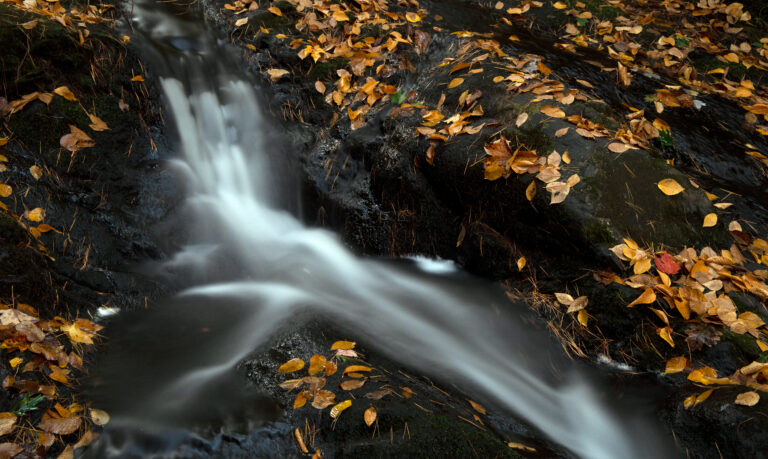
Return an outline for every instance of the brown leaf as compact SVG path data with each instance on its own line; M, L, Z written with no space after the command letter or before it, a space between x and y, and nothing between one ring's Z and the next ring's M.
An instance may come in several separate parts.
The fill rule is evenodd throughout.
M97 409L90 409L90 416L95 425L101 426L106 425L110 420L109 414L105 411Z
M480 404L472 400L468 400L473 409L481 414L485 415L486 413L486 409Z
M371 368L366 366L358 365L351 365L344 369L343 374L345 375L349 373L356 373L369 372L373 369Z
M60 142L60 146L71 152L75 152L83 148L89 148L95 146L95 142L83 131L72 125L70 125L70 132L61 137Z
M76 97L70 89L66 86L62 86L57 88L53 90L53 92L58 95L69 101L77 101Z
M302 435L300 430L297 426L294 430L294 438L301 451L305 454L308 454L309 451L305 443Z
M323 409L331 405L335 402L336 397L334 393L326 390L320 390L315 393L313 401L312 406L317 409Z
M760 397L758 393L754 391L750 391L739 394L736 398L734 403L738 405L748 406L752 406L756 405L759 401Z
M19 454L19 453L23 451L22 447L14 443L6 442L0 444L0 457L7 458L12 458Z
M109 129L108 125L101 119L95 115L88 114L90 120L92 124L89 125L90 128L95 131L104 131Z
M17 420L17 416L15 414L8 412L2 412L0 415L0 435L4 435L8 434L13 430Z
M358 380L349 380L345 381L340 384L341 389L348 391L357 389L361 387L365 384L366 380L367 379L360 379Z
M73 433L79 428L82 423L82 419L79 415L66 418L51 418L53 417L44 418L38 427L47 432L59 435L65 435Z
M555 118L565 118L565 113L560 108L549 105L541 107L540 112L543 114Z

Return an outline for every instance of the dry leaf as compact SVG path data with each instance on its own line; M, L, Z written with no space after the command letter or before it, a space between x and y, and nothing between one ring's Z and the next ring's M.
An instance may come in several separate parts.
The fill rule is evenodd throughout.
M12 413L8 412L2 412L0 415L0 435L4 435L8 434L13 430L17 420L17 416Z
M318 93L323 94L326 92L326 88L324 84L320 81L319 80L315 82L315 88Z
M332 344L331 349L332 350L339 350L337 349L346 350L351 350L355 348L356 342L346 341L337 341Z
M541 113L554 118L565 118L565 113L559 108L551 105L547 105L542 107L540 111Z
M97 409L90 409L90 415L92 420L96 425L101 426L105 425L109 422L110 418L109 414L105 411Z
M351 406L352 402L351 400L346 400L337 404L331 409L330 414L331 418L335 419L345 410Z
M54 418L50 417L46 418L44 415L44 418L38 427L42 430L51 433L59 435L67 435L73 433L80 427L82 420L80 416L75 416L64 418Z
M464 79L462 78L455 78L451 80L448 86L449 90L450 89L454 88L460 85L464 82Z
M346 390L348 391L357 389L361 387L365 384L366 380L365 379L362 379L358 380L349 380L345 381L340 384L341 389Z
M473 409L481 414L486 415L486 409L480 404L472 400L468 400Z
M375 421L377 417L377 413L374 407L372 407L372 406L365 410L364 415L364 421L369 428Z
M269 74L271 81L275 82L280 80L285 75L289 74L289 71L284 69L268 69L267 72Z
M517 128L518 127L522 126L528 119L529 117L528 113L524 112L522 112L517 116L515 124Z
M738 405L748 406L752 406L756 405L759 401L760 397L758 393L754 391L750 391L739 394L736 398L734 403Z
M682 372L686 368L687 364L687 359L683 356L679 356L671 358L667 361L664 374L672 374Z
M704 218L704 220L702 226L706 228L715 226L717 224L718 218L716 214L714 213L708 213Z
M277 7L276 7L272 6L274 7L270 7L266 10L273 14L278 16L282 16L283 15L281 10Z
M67 100L72 101L77 101L76 97L70 89L66 86L62 86L57 88L53 90L53 92Z
M652 288L646 288L642 294L637 298L629 304L628 303L627 307L632 307L639 304L653 304L656 300L656 295Z

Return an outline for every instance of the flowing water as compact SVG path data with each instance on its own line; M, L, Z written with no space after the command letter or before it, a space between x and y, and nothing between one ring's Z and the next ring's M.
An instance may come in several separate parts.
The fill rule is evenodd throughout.
M285 163L274 143L265 140L269 124L261 111L254 84L238 70L235 60L202 21L164 4L141 0L132 6L136 36L143 36L143 50L160 73L166 106L177 128L179 158L175 165L190 185L184 217L190 243L162 267L188 285L178 296L145 310L118 316L107 329L108 351L95 367L89 396L113 415L110 427L92 449L99 456L140 456L163 452L170 437L217 413L238 413L252 429L269 424L277 415L268 402L242 388L234 367L254 350L267 344L277 328L300 317L323 317L346 328L391 359L457 383L501 409L515 414L579 457L595 458L661 457L650 429L627 422L607 407L584 374L558 355L545 333L522 321L495 287L455 271L451 263L420 260L414 266L360 258L349 252L332 232L305 227L295 216L279 208L298 185L270 179L285 176Z

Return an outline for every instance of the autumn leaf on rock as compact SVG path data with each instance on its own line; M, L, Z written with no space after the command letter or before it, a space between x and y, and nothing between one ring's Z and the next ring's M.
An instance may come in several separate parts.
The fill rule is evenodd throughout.
M314 375L320 372L325 370L326 358L315 353L310 359L310 365L308 371L309 375Z
M716 214L714 213L710 213L705 216L702 226L702 227L706 228L710 227L714 227L717 223L718 219Z
M667 252L663 252L660 256L656 256L654 259L655 265L658 270L662 272L671 275L677 275L680 269L680 265L674 261L674 260Z
M71 152L75 152L83 148L95 147L95 142L86 133L75 126L70 125L70 133L67 134L61 137L60 142L60 146Z
M450 89L454 88L460 85L464 82L464 79L462 78L455 78L451 80L448 86L449 90Z
M235 21L235 25L236 27L240 27L248 23L248 19L249 18L245 17Z
M364 413L364 420L365 424L369 427L374 423L377 417L377 413L374 407L370 406L372 407L367 408Z
M58 435L67 435L76 431L82 423L82 418L78 416L75 416L63 418L53 418L46 415L38 426L41 430Z
M555 118L565 118L565 113L560 108L549 105L541 107L540 112L543 114Z
M88 114L90 120L92 124L89 125L90 128L95 131L104 131L109 129L108 125L101 119L95 115Z
M96 425L101 426L106 425L110 420L109 414L105 411L97 409L90 409L90 415L92 420Z
M734 403L738 405L748 406L752 406L756 405L759 401L760 397L758 393L754 391L750 391L739 394L736 398Z
M658 335L668 343L671 347L675 347L674 341L673 340L671 336L672 330L670 327L664 327L657 329L657 331Z
M684 189L676 180L669 178L659 181L657 185L660 190L665 194L669 196L673 196L678 194L684 191Z
M637 298L629 304L628 303L627 307L632 307L639 304L653 304L656 300L656 295L652 288L646 288L642 294Z
M5 435L11 433L15 426L18 417L14 414L9 412L0 413L0 435Z
M339 350L337 349L346 350L350 350L355 348L356 342L346 341L337 341L332 344L331 349L332 350Z
M330 417L334 419L338 418L338 417L341 413L352 405L352 401L350 400L346 400L344 401L339 403L332 408L330 412Z
M528 120L529 116L526 112L521 112L517 117L515 123L516 127L520 127L521 126Z
M294 358L281 365L278 369L278 374L289 373L301 370L305 366L305 362L301 359L297 358Z
M416 23L421 21L421 17L417 14L412 12L407 12L405 16L407 21L412 23Z
M687 359L683 356L679 356L671 358L667 361L664 374L670 374L682 372L686 368L687 364Z
M267 72L269 74L271 81L276 82L286 75L289 74L289 71L284 69L268 69Z
M267 12L268 11L273 14L278 16L282 16L283 15L281 10L279 9L281 8L275 7L274 6L272 7L267 8Z
M77 101L76 97L70 89L66 86L62 86L57 88L53 90L53 92L58 95L69 101Z
M485 415L486 413L486 409L480 404L472 400L468 400L473 409L479 413Z

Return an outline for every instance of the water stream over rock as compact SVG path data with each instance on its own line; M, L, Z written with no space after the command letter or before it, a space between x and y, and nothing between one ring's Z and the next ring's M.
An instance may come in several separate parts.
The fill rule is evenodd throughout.
M253 83L239 73L233 59L201 20L177 14L170 5L144 0L133 5L134 28L144 36L145 50L159 71L167 105L179 136L177 168L190 185L184 213L190 242L157 272L172 276L186 287L178 296L144 311L122 314L107 327L108 349L95 365L87 394L112 414L113 421L90 453L100 457L128 457L170 453L190 431L202 425L265 431L263 455L290 456L269 451L270 435L288 435L276 422L280 414L259 391L240 386L236 366L255 350L269 345L272 335L285 324L323 317L394 361L458 385L503 411L513 413L576 456L594 458L662 457L664 451L651 427L606 406L605 397L586 374L564 358L543 331L524 321L525 312L511 308L499 288L457 272L450 263L422 260L415 265L358 258L347 250L333 233L304 226L296 217L279 208L298 185L283 179L284 159L273 157L278 147L264 140L269 124L260 110Z

